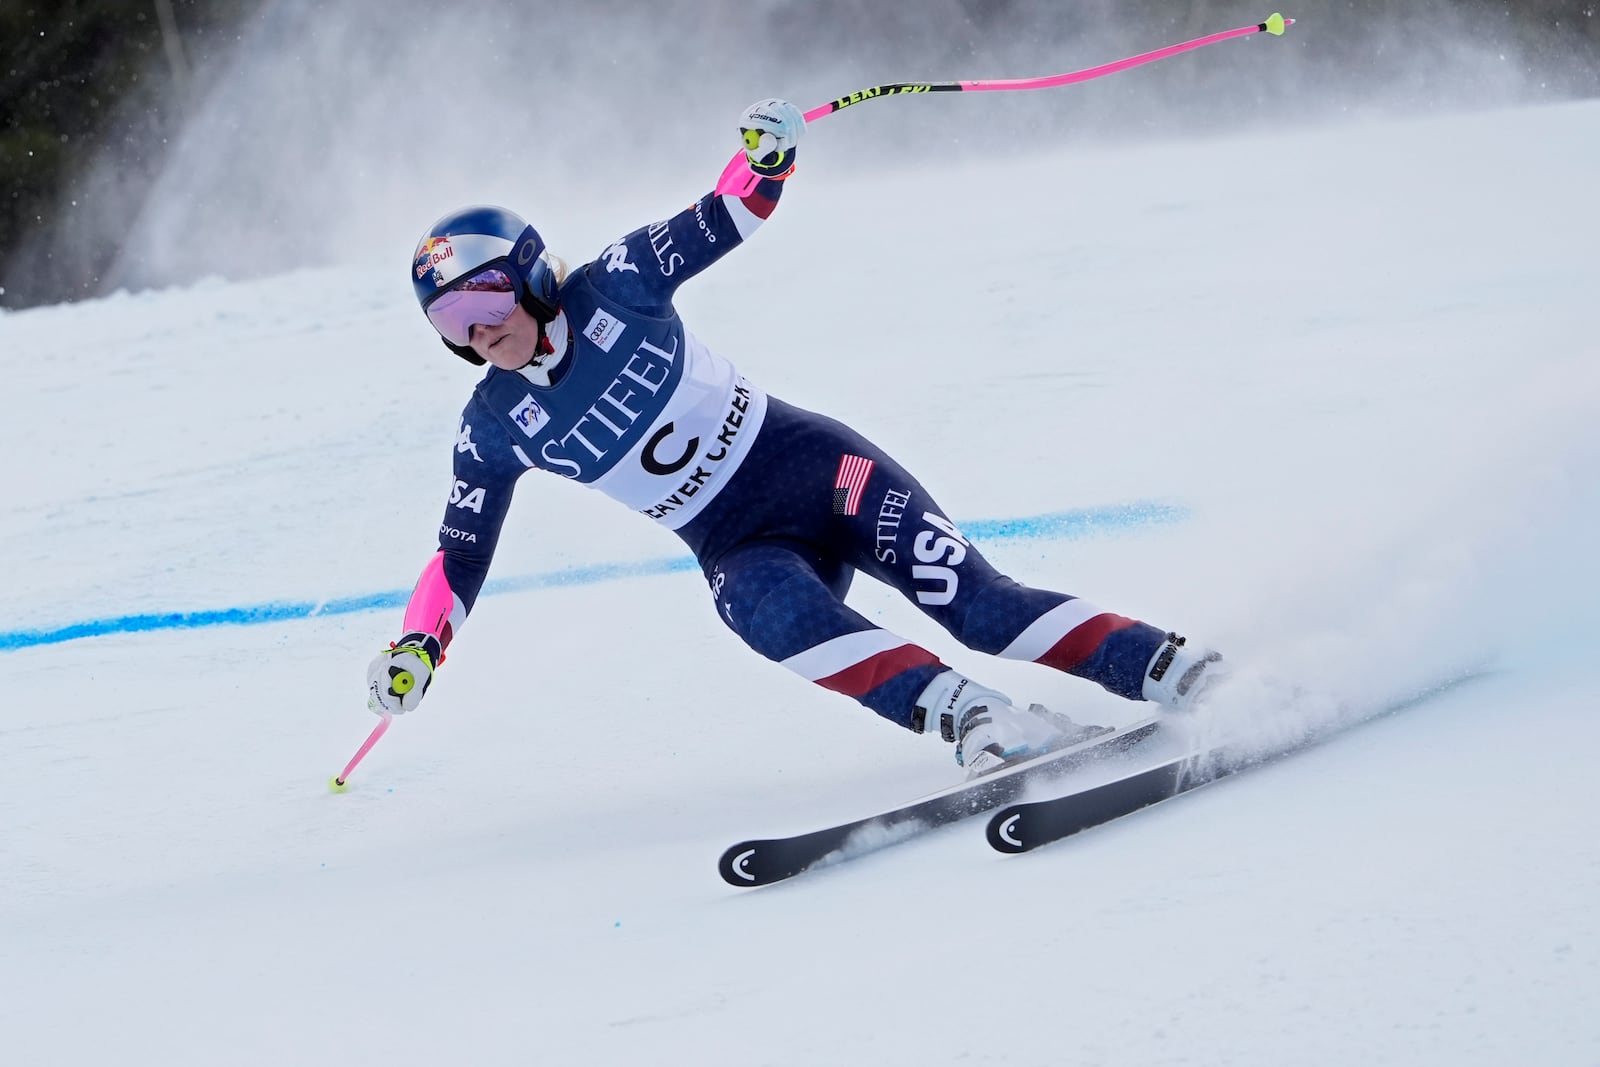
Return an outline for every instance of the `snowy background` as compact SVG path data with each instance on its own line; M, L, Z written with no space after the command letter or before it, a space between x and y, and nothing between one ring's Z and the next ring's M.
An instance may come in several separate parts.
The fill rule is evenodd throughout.
M1600 816L1593 795L1600 379L1596 330L1600 103L1272 130L845 173L820 125L777 217L747 248L680 294L689 326L777 396L851 420L918 473L956 518L1015 576L1177 629L1328 699L1372 704L1468 667L1485 679L1282 763L1023 858L990 852L979 821L767 890L730 890L713 866L726 844L864 814L958 780L948 747L906 733L742 650L672 536L557 478L525 478L484 597L422 710L397 722L338 797L324 788L374 725L361 692L367 659L397 633L404 594L432 551L459 409L475 378L433 339L401 277L414 234L454 201L392 218L385 258L231 284L218 280L0 316L6 619L0 621L0 1033L8 1064L563 1063L1600 1064ZM573 190L558 213L519 203L573 259L703 193L727 158L720 148L601 205ZM851 602L989 683L1090 719L1138 712L1062 675L965 653L903 603L862 581Z

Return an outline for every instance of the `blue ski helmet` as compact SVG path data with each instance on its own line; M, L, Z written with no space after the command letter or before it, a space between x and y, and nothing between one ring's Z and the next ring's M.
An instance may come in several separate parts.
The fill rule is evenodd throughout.
M419 304L426 314L430 303L487 268L498 267L509 276L522 306L543 326L554 320L559 309L556 273L545 255L546 245L536 230L517 214L495 206L471 206L447 214L433 224L418 243L413 262L413 285ZM445 346L476 366L486 362L467 345L457 344L440 335Z

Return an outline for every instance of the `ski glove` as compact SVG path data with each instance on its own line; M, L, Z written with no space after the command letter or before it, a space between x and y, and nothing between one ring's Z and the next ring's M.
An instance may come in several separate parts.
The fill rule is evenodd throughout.
M398 714L415 709L419 705L429 686L435 667L443 662L442 644L437 637L421 632L410 632L376 656L369 666L367 674L369 699L368 706L376 714Z
M751 170L762 177L780 179L787 177L792 170L794 150L806 127L804 115L799 108L787 101L773 98L758 102L745 109L739 120L740 133Z

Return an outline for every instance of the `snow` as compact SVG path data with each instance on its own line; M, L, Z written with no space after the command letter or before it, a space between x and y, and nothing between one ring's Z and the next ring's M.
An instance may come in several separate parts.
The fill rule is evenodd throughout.
M1600 820L1589 783L1600 734L1594 691L1600 377L1596 333L1600 104L1586 103L1116 147L838 178L821 129L775 219L733 262L686 287L679 303L692 329L778 396L849 419L903 460L1016 577L1179 629L1306 690L1302 706L1234 718L1264 741L1308 726L1316 706L1380 701L1466 668L1490 673L1446 696L1168 805L1020 858L993 854L975 821L757 892L725 887L713 865L727 844L864 814L957 781L948 747L904 733L741 649L671 536L558 478L525 479L486 595L422 709L396 723L337 797L325 787L368 733L362 676L433 544L459 408L475 377L433 341L400 275L417 217L391 220L399 258L0 314L6 616L0 630L0 1027L9 1064L560 1063L1600 1064ZM1138 712L1059 674L963 652L906 604L862 580L851 602L994 686L1089 717ZM716 176L718 157L699 180L617 209L615 233L676 210Z

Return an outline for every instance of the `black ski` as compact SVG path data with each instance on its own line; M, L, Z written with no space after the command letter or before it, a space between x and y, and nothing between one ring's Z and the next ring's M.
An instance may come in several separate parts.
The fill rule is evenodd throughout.
M1116 780L1051 799L1011 804L989 818L986 835L991 847L1006 854L1024 852L1103 824L1196 789L1236 773L1302 751L1343 731L1335 728L1313 736L1303 742L1275 754L1243 756L1220 747L1185 755L1129 774ZM1450 691L1481 674L1471 673L1446 681L1387 706L1363 722L1410 708Z
M1114 781L1056 798L1008 805L990 818L985 835L993 848L1004 853L1020 853L1110 821L1195 789L1243 768L1224 763L1220 753L1211 752L1173 759Z
M1157 730L1158 718L1150 717L1126 727L1093 737L1076 745L985 776L876 815L792 837L743 841L728 848L719 860L718 869L723 879L735 887L751 887L783 880L823 864L848 859L898 843L925 832L992 809L1016 799L1028 785L1066 773L1090 760L1127 749Z

